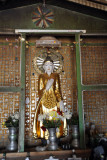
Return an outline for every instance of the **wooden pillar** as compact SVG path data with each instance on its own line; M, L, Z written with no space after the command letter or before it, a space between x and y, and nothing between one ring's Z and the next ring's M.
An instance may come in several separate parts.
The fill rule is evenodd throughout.
M24 133L25 127L25 34L22 34L21 39L20 45L21 49L20 47L21 60L21 64L20 68L21 72L21 89L20 94L21 98L20 103L20 114L19 129L19 134L18 147L18 151L20 152L24 152L24 137L25 131Z
M82 102L82 92L81 77L81 59L80 54L81 56L80 45L80 34L75 34L76 48L76 63L77 77L77 89L78 103L78 107L79 121L79 125L80 139L80 148L85 148L85 136L84 129L85 131L84 126L84 120L83 115L84 117Z

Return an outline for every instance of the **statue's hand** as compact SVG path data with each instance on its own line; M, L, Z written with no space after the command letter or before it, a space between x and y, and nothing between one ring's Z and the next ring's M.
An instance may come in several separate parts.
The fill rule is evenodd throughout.
M63 101L62 100L59 102L60 106L60 111L65 112L64 105Z
M49 79L46 85L46 90L49 90L51 87L54 81L54 79L50 79L50 81Z

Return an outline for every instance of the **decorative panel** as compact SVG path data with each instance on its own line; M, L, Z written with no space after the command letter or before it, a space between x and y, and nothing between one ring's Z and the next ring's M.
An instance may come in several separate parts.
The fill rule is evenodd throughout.
M2 93L1 91L0 96L0 148L2 148L6 146L8 142L8 130L7 128L3 128L2 125L2 123L6 121L7 118L15 112L18 111L19 113L20 99L20 93L12 93L10 92L6 93Z
M26 145L32 145L35 140L33 137L33 123L36 105L37 105L38 97L38 74L34 69L33 64L33 60L35 56L39 53L47 51L47 49L45 48L36 48L36 47L35 43L37 38L33 37L29 37L27 40L26 47L26 97L25 122L25 127L26 125L25 132L25 141ZM64 38L56 38L62 42L62 47L58 49L58 48L51 48L50 50L54 51L52 52L57 52L57 49L58 51L64 58L64 64L62 73L60 74L61 88L63 99L65 107L73 112L73 103L75 103L76 108L76 102L73 102L73 97L74 90L73 83L75 83L75 75L73 78L74 70L75 70L74 65L74 49L73 40ZM76 96L75 98L77 98Z
M0 86L19 86L20 84L20 53L19 38L15 36L0 36L0 69L1 67L0 72Z
M5 35L1 36L0 34L0 87L11 87L16 86L16 87L20 86L20 40L18 36ZM5 122L6 119L16 111L19 111L20 101L20 93L4 92L1 91L0 94L0 148L5 148L8 142L8 129L2 127L2 123Z
M89 125L91 124L89 123L95 123L96 128L97 128L99 133L107 133L107 91L84 91L83 94L83 103L85 118L85 123Z
M93 47L93 45L89 46L89 44L85 44L87 45L81 47L81 53L82 69L82 78L83 78L82 82L84 85L101 84L107 84L107 76L106 78L107 74L107 43L106 46L101 46L103 45L98 46L94 45Z

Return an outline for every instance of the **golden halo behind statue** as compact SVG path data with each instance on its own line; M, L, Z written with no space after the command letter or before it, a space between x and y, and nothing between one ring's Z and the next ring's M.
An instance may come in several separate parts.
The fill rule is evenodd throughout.
M36 72L40 74L43 73L44 73L43 64L47 56L51 56L49 57L53 60L54 68L54 72L59 73L62 71L63 67L63 56L58 52L54 50L53 52L52 50L47 53L47 52L43 50L42 52L37 54L34 58L33 61L33 65Z

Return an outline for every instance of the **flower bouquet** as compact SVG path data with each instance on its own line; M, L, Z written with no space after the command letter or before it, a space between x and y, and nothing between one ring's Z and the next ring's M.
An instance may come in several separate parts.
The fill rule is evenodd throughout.
M79 125L79 117L77 113L74 113L71 118L71 125Z
M72 115L70 111L68 111L64 113L64 115L66 119L68 125L72 124L71 123L71 121Z
M58 112L54 110L48 113L43 114L39 114L38 119L38 121L42 121L43 122L43 126L41 127L45 132L46 130L46 128L59 128L61 125L61 121L64 121L64 117L62 112Z
M18 149L17 140L17 133L19 125L19 112L15 112L15 113L11 115L7 118L5 122L2 123L2 127L7 127L9 131L9 142L6 147L7 150L12 151L16 151Z
M2 123L2 127L19 127L19 112L15 112L14 114L8 117L6 121Z
M68 125L78 125L79 123L79 117L77 113L74 113L72 114L68 111L64 113L66 115L64 115L66 119Z

